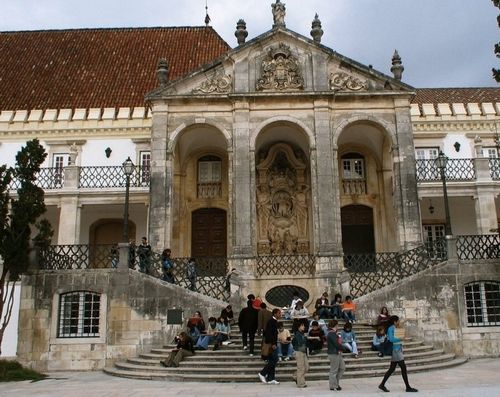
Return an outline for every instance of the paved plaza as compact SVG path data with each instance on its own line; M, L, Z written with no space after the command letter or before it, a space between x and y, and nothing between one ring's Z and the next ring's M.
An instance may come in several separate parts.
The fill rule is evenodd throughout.
M258 383L188 383L164 381L150 381L126 379L109 376L99 372L51 373L50 378L39 382L17 382L0 384L0 397L7 397L88 397L153 397L178 396L187 397L191 396L210 397L258 397L262 396L287 397L313 396L317 397L334 395L354 397L361 396L407 396L401 377L398 373L389 380L387 386L391 391L390 395L377 389L380 378L347 379L341 382L343 390L339 392L329 391L327 381L310 381L307 389L297 389L294 384L288 382L275 386ZM472 360L463 365L448 369L423 373L410 374L410 383L420 391L416 396L455 397L469 396L474 397L500 397L500 358ZM279 367L276 378L279 379Z

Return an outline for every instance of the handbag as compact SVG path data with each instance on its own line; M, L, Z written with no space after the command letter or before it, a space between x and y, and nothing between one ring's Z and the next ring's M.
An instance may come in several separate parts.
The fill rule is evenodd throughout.
M272 346L272 344L266 343L262 343L261 350L261 356L266 357L270 356L271 355L273 351Z

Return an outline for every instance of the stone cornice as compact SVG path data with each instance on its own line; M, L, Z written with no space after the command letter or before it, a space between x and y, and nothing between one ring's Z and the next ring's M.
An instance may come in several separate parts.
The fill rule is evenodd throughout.
M416 132L423 132L428 131L432 132L439 131L491 131L495 124L495 120L483 120L471 119L469 120L445 121L438 120L428 121L412 121L413 131Z

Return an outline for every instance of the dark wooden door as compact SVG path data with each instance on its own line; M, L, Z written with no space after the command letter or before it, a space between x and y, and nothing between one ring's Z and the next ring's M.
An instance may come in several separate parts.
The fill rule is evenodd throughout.
M226 211L215 208L204 208L192 212L192 233L191 256L196 258L203 257L212 257L216 256L221 257L226 257L227 230Z
M344 254L361 253L375 253L375 244L373 222L373 210L369 207L361 205L349 205L341 209L342 235L342 243Z

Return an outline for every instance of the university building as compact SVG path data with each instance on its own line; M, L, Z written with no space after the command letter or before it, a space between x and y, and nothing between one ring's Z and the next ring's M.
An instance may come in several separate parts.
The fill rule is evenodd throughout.
M245 21L239 20L236 29L237 44L233 49L210 27L132 28L0 32L0 163L14 166L16 153L29 139L38 138L48 154L36 182L45 190L46 216L55 231L51 248L38 254L38 269L23 278L18 328L18 358L40 369L96 369L164 342L194 309L217 310L228 300L238 306L251 291L273 306L283 306L297 290L310 306L323 291L357 297L361 313L371 318L384 303L419 329L426 327L426 338L462 355L498 355L500 351L500 242L498 231L500 220L500 88L414 88L404 83L404 59L395 51L385 74L351 59L321 44L321 21L315 16L309 37L287 29L284 15L275 12L272 29L248 41ZM127 243L139 244L144 235L153 249L146 274L133 270L135 253ZM161 253L166 248L171 248L178 285L161 282ZM196 258L198 266L198 292L188 291L185 270L188 257ZM490 341L478 348L471 345L480 332ZM128 176L122 164L129 158L133 165ZM123 222L128 217L128 229L124 237ZM10 193L17 194L15 180Z

